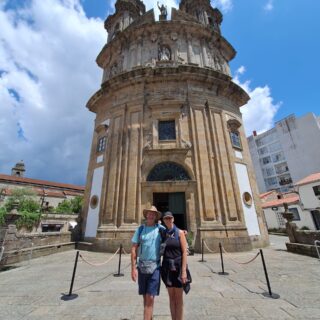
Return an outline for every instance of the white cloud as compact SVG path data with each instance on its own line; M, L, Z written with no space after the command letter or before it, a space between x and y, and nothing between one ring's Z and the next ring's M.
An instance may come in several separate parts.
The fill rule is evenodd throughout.
M251 99L246 105L241 108L241 112L243 116L244 125L247 136L251 135L255 129L259 134L270 129L274 126L274 118L277 112L281 105L281 103L274 103L271 93L270 89L267 85L263 87L257 87L253 89L250 86L250 81L240 82L239 77L245 72L245 67L241 66L236 72L233 81L242 87L249 95Z
M12 166L21 159L25 161L27 169L27 176L37 178L48 179L72 183L84 183L88 162L93 126L93 116L85 107L87 100L99 87L101 72L94 62L96 56L106 41L106 34L103 28L103 22L97 19L87 19L78 0L33 0L25 3L27 7L5 12L5 4L0 7L0 84L0 139L1 143L0 156L0 173L9 173Z
M233 0L215 0L210 2L213 2L213 6L214 5L221 9L221 11L225 13L231 10L232 10L233 6Z
M269 1L265 4L264 9L266 11L272 11L274 7L273 2L273 0L267 0Z

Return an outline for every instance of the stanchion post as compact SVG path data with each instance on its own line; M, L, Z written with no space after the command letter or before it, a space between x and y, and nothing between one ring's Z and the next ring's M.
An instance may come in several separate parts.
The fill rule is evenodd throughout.
M271 287L270 283L266 266L264 258L263 251L264 250L260 249L260 253L264 270L265 275L269 293L266 292L262 294L267 297L269 297L275 299L277 299L281 297L277 294L272 293Z
M114 277L121 277L125 275L121 273L120 272L121 268L121 264L122 248L122 244L120 244L119 257L118 272L117 274L114 274Z
M206 260L204 260L204 239L202 239L201 246L201 252L202 256L201 260L198 261L200 262L206 262Z
M219 275L227 275L229 274L225 272L224 269L224 263L223 259L222 246L221 242L219 242L219 246L220 254L221 262L222 272L219 272Z
M71 284L70 289L68 296L71 296L72 294L72 293L74 282L76 272L78 260L79 255L79 251L77 251L76 258L75 257L75 262L73 272Z
M65 301L72 300L78 297L78 295L76 294L72 294L73 286L76 272L78 260L79 255L79 251L78 250L76 256L75 260L73 272L72 277L69 293L68 295L63 295L61 299Z

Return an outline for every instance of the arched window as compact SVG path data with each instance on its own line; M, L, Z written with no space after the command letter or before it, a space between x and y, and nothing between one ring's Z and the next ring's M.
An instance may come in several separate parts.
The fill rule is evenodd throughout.
M183 181L190 180L190 178L188 174L184 168L180 165L173 162L164 162L157 165L152 169L147 178L147 181Z

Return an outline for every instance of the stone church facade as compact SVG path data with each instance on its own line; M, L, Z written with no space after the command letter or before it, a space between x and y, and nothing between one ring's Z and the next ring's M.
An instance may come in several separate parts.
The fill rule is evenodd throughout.
M92 96L87 105L88 109L96 114L85 196L85 205L83 219L83 237L93 242L96 250L113 251L121 243L128 248L134 230L141 224L142 210L154 204L161 212L168 210L174 212L176 224L194 235L195 249L199 251L202 238L213 249L221 241L227 250L248 250L255 246L262 246L269 242L239 108L249 101L247 93L232 81L228 62L236 56L235 50L221 34L222 15L218 9L211 7L209 0L182 0L179 10L172 9L171 19L167 20L166 11L162 11L159 21L155 20L153 9L146 12L143 2L138 0L118 0L115 5L116 11L104 21L109 40L97 57L97 63L103 70L103 78L100 90Z

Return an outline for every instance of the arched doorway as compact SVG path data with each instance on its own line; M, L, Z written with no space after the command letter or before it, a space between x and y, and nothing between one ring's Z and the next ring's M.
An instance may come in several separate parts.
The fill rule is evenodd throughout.
M153 202L156 207L163 213L167 211L171 211L175 218L175 224L181 229L187 229L186 210L186 199L185 192L166 192L164 184L164 192L157 192L153 193ZM164 163L157 164L150 172L147 178L148 182L162 182L186 181L191 180L189 175L185 169L180 165L176 163L172 162L162 162Z

